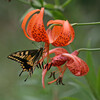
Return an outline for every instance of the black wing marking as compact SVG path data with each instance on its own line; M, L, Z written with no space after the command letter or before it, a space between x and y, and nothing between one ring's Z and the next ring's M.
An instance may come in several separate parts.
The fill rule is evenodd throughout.
M35 56L38 51L39 50L23 50L25 51L21 51L15 52L8 56L8 58L18 62L21 63L22 63L23 59L30 60L28 59L27 59L29 55L31 55L30 58L34 56L34 54Z
M21 75L24 71L30 72L29 73L30 77L31 75L35 69L38 64L37 62L38 62L43 53L43 48L38 49L40 50L37 49L33 50L27 50L15 52L8 56L8 58L13 60L19 63L21 63L21 65L23 69L19 75L20 77ZM28 77L24 80L26 81Z

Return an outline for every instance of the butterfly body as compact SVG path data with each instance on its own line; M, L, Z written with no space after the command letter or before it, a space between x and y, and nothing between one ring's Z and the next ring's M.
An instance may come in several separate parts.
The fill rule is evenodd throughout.
M29 72L30 77L31 75L35 69L38 64L38 62L43 53L43 48L39 48L41 49L29 50L19 51L11 54L11 55L8 56L8 58L13 60L19 63L20 63L21 66L23 70L22 71L19 75L20 77L22 73L22 72L26 71Z

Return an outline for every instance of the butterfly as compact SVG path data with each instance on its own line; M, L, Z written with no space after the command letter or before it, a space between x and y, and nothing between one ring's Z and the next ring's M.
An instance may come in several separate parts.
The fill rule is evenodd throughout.
M36 66L38 67L38 63L40 67L39 59L42 57L43 52L43 48L39 48L41 49L27 50L15 52L8 56L7 58L11 59L19 63L20 63L20 64L22 68L22 70L20 74L18 75L21 76L21 74L25 71L29 72L29 75L28 76L31 75L30 76L32 75L34 70L35 70ZM28 80L26 79L29 77L27 77L24 81ZM43 67L43 64L42 65Z

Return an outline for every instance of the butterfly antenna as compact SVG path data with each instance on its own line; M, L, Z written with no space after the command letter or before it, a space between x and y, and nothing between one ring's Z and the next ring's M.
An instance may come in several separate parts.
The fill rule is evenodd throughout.
M25 71L22 70L19 75L20 78L21 74Z

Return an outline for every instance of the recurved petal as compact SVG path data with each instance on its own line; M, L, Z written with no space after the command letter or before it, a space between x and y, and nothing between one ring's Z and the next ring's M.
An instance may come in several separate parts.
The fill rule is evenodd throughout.
M32 32L32 37L33 37L35 41L40 42L41 41L50 43L49 42L49 40L44 26L43 20L44 8L41 8L41 10L37 17L32 25L31 34Z
M68 53L68 51L66 49L62 48L55 48L51 50L50 49L49 54L54 53L55 53L56 56L61 54L64 53Z
M50 20L49 22L48 20L47 26L49 26L51 24L59 24L63 25L64 21L65 20Z
M62 26L54 26L52 30L50 32L50 29L47 29L47 33L49 38L49 42L52 43L57 39L62 31Z
M32 28L35 22L36 22L37 16L39 14L34 14L30 20L29 21L27 27L27 32L30 37L32 37L32 31L31 33L32 29Z
M66 56L69 60L68 59L66 65L68 68L74 75L79 76L83 76L87 74L89 70L89 67L88 66L83 60L76 56L71 54L65 54L65 53L61 55Z
M72 42L74 38L73 28L71 26L67 20L65 21L64 22L64 23L62 27L61 31L58 37L52 44L55 46L65 46ZM56 26L55 25L55 27L56 27Z
M73 42L75 35L75 33L73 28L69 23L70 29L69 28L70 32L69 30L70 34L70 38L71 38L69 42L66 44L68 45L72 42Z
M25 17L22 23L22 28L26 37L29 38L29 39L34 41L34 39L29 36L26 31L25 27L28 20L30 16L36 12L41 11L39 9L35 9L37 10L30 11Z
M53 53L57 56L63 53L68 53L66 49L62 48L56 48L49 50L49 54L52 54ZM47 51L43 56L43 58L39 61L41 62L46 58L48 54L47 55Z

